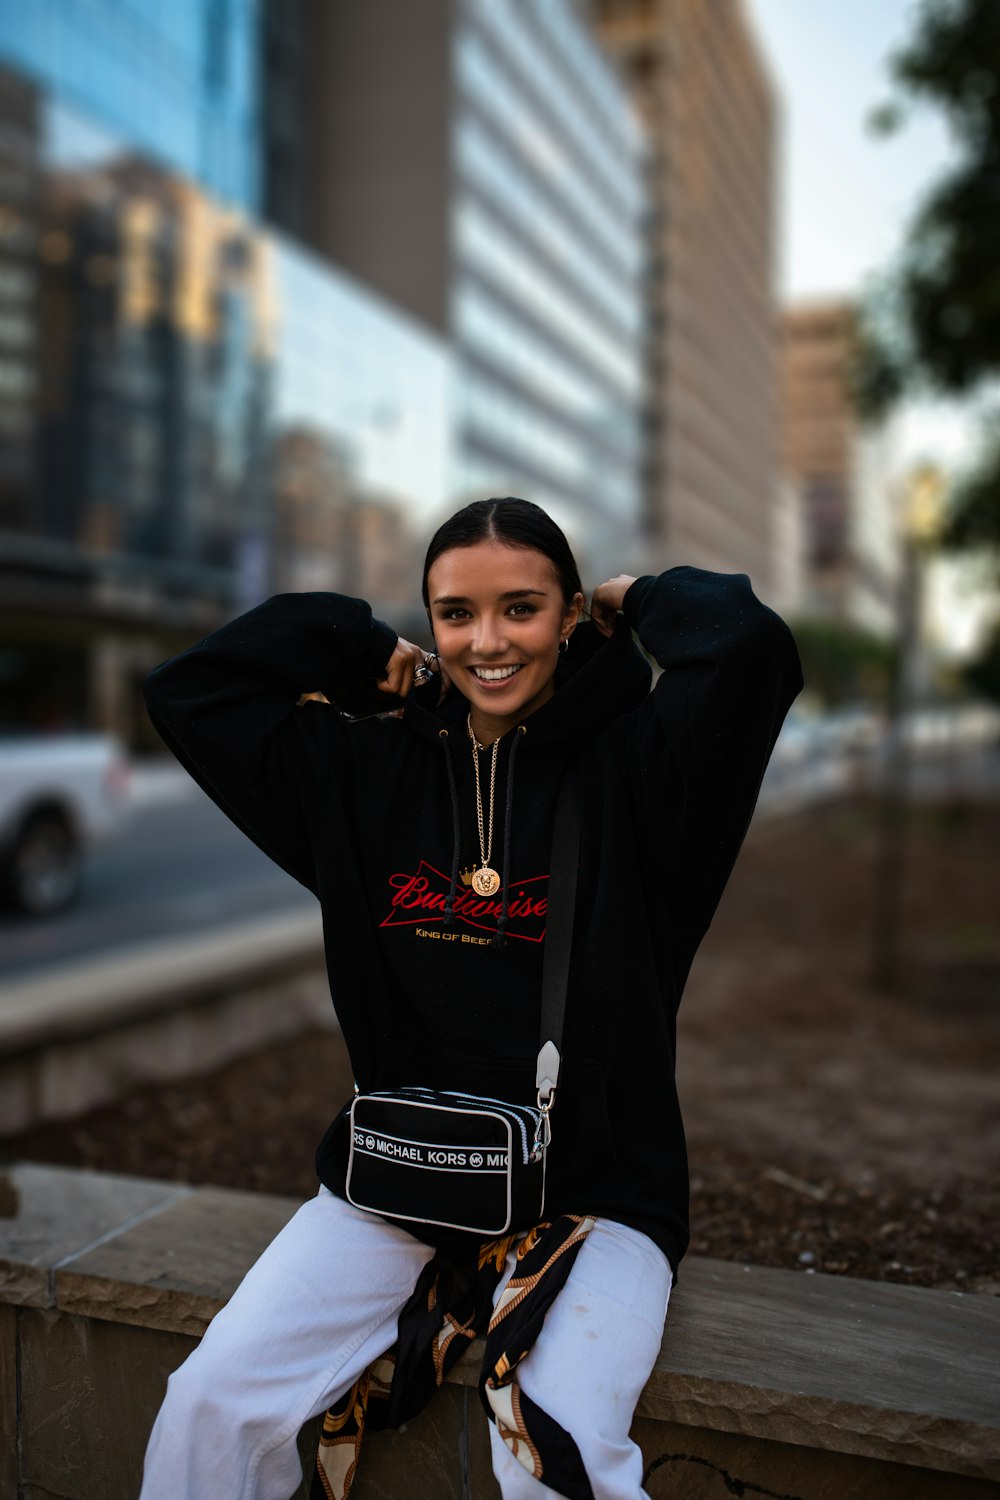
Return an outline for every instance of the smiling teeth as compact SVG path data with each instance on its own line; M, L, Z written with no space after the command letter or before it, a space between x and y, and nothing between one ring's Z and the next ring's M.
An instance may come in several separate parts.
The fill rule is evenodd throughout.
M512 667L492 669L473 667L472 669L476 676L487 681L500 680L514 675L520 668L520 664Z

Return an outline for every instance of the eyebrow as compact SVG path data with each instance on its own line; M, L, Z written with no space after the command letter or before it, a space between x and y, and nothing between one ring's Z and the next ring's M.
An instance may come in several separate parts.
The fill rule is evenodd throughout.
M504 601L528 597L534 595L545 597L544 591L527 589L508 591L498 596L500 600ZM462 604L467 604L473 601L464 596L442 596L432 601L435 604L449 605Z

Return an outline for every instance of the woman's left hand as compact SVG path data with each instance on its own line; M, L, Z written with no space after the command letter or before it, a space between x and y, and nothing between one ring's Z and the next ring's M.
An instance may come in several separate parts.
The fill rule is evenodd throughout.
M590 608L590 616L602 633L609 636L614 632L615 617L622 606L623 598L630 585L636 581L634 577L622 574L598 586L593 592Z

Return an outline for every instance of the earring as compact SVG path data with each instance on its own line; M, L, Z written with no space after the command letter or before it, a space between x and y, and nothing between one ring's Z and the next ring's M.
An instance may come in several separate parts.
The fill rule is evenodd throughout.
M567 637L562 640L558 648L559 653L563 653L567 650L569 642L569 638Z

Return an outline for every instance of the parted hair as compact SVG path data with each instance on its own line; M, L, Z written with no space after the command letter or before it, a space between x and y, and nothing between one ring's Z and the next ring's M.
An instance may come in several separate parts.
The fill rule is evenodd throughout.
M565 604L569 606L575 593L583 591L577 564L564 532L542 507L529 500L508 496L470 502L440 525L429 543L423 568L422 595L425 608L429 610L428 574L433 562L443 553L454 548L471 546L484 540L493 540L512 546L537 550L549 559L561 588Z

